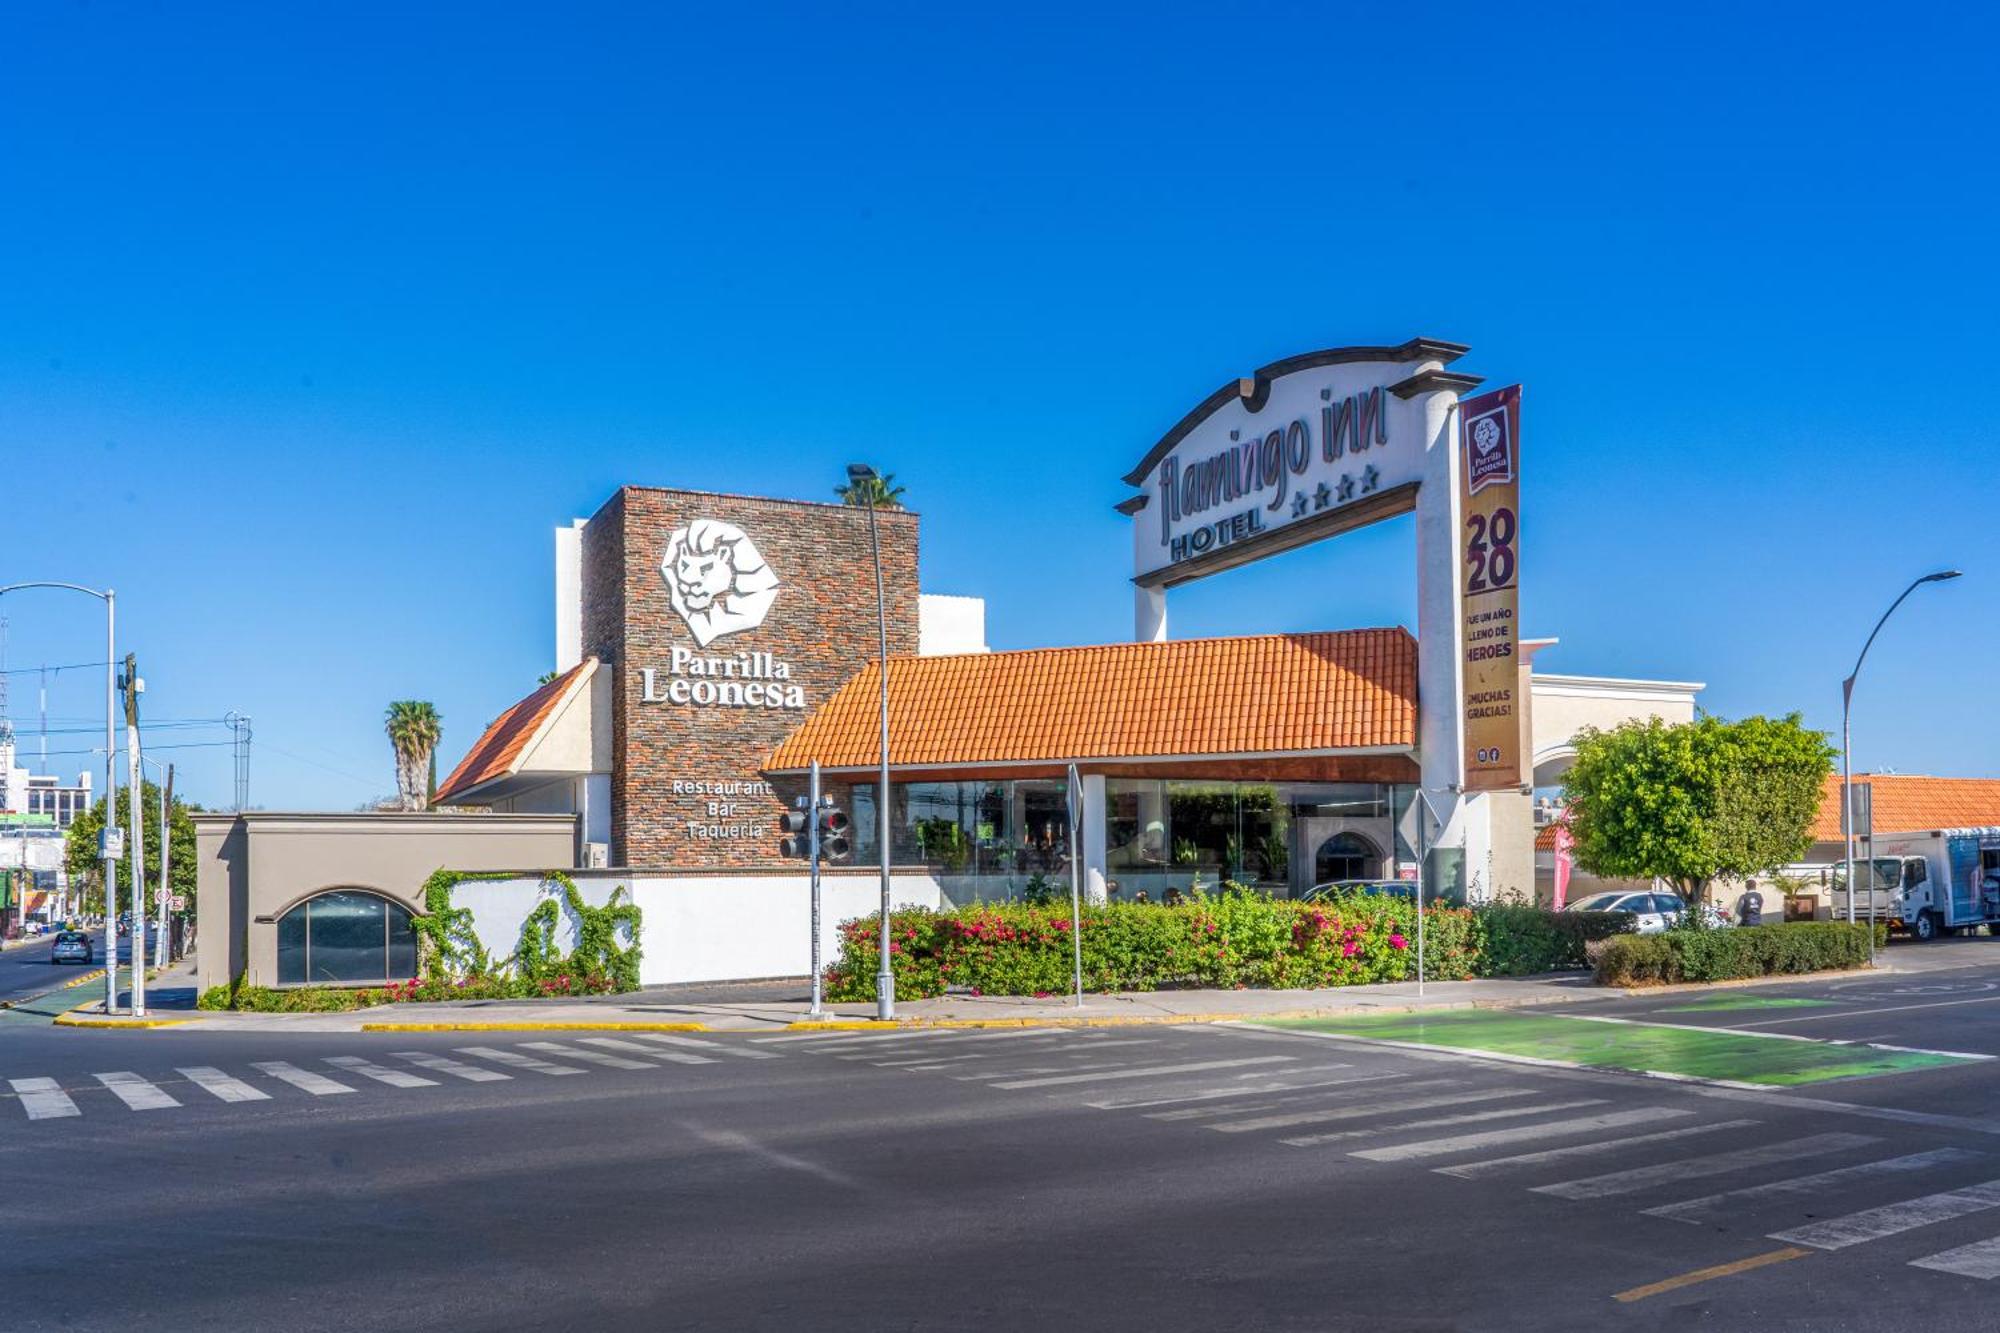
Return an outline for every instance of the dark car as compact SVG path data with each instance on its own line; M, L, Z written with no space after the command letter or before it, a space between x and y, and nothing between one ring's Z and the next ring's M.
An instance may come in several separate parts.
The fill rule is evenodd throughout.
M87 935L76 931L62 931L57 934L51 952L51 963L74 962L88 964L94 961L94 952L91 940Z
M1414 900L1417 887L1415 881L1378 879L1374 880L1349 879L1315 885L1299 896L1303 901L1319 901L1357 895L1377 894Z

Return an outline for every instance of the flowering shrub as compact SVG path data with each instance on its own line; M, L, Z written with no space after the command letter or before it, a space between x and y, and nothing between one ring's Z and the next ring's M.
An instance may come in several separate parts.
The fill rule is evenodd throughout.
M1224 988L1309 988L1401 980L1415 977L1416 906L1407 900L1372 894L1311 903L1227 891L1219 896L1195 895L1183 904L1092 905L1082 909L1083 984L1091 991L1150 990L1165 986ZM1073 951L1069 907L1016 904L981 904L945 913L909 908L891 916L891 965L899 995L915 998L942 995L949 986L978 994L1031 995L1065 993L1071 988ZM1479 935L1476 914L1464 908L1429 907L1424 918L1426 976L1442 981L1475 976ZM879 953L879 916L843 923L841 956L827 971L829 999L873 1000Z

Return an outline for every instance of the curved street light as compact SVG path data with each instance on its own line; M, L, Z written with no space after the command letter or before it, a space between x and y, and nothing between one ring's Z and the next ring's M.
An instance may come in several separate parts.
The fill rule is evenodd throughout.
M116 812L115 716L116 668L115 637L115 589L98 590L79 584L57 581L29 581L0 586L0 595L31 589L55 589L76 592L103 600L106 612L106 661L105 692L106 814L103 833L107 834L115 826ZM116 881L115 860L107 855L101 855L105 903L105 924L106 989L104 1009L107 1016L114 1012L117 990ZM100 853L110 850L107 838L100 841Z
M1868 651L1891 615L1921 585L1959 579L1963 571L1952 569L1930 573L1914 580L1890 605L1878 621L1865 642L1853 669L1843 682L1842 764L1843 776L1842 790L1843 812L1842 824L1849 924L1855 923L1854 834L1854 808L1852 798L1851 740L1850 731L1851 701L1855 683ZM1870 956L1872 964L1875 955L1873 874L1871 868L1870 901Z
M887 672L886 608L877 527L875 499L879 484L877 471L870 465L857 463L846 466L850 485L861 489L866 501L873 568L878 607L878 649L880 750L877 801L880 878L880 955L877 982L877 1021L891 1021L894 1017L894 977L891 963L890 778L889 751L889 692Z

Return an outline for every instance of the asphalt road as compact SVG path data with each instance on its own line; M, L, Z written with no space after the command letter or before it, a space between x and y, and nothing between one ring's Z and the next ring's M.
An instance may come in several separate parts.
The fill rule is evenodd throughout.
M0 1001L44 991L69 979L76 973L92 969L73 964L55 965L49 961L54 938L50 935L0 952Z
M0 1231L10 1274L0 1293L8 1329L737 1328L1498 1329L1601 1328L1909 1329L1989 1324L2000 1266L2000 1060L1765 1092L1511 1063L1298 1033L1224 1027L654 1038L583 1033L326 1034L67 1031L21 1023L0 1027ZM1904 995L1847 995L1837 1030L1932 1037L1938 1020ZM1657 1000L1600 1016L1680 1022ZM1993 1006L1969 1004L1962 1033L1991 1028ZM2000 979L1989 966L1926 979L1977 984ZM1714 1010L1694 1022L1750 1021L1758 1010Z

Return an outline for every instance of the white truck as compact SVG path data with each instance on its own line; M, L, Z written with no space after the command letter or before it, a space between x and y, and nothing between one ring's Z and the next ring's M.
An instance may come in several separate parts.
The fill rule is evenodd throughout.
M2000 826L1881 834L1874 837L1871 858L1855 860L1855 877L1861 889L1854 902L1856 919L1868 919L1872 905L1874 917L1923 941L1969 932L1976 926L1988 925L1990 934L2000 934ZM1844 864L1835 866L1830 911L1836 921L1849 917Z

